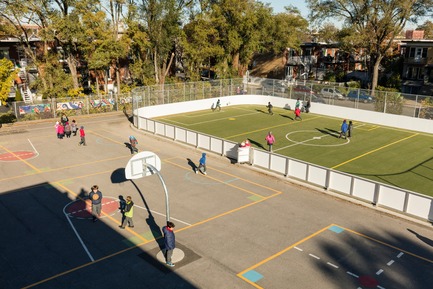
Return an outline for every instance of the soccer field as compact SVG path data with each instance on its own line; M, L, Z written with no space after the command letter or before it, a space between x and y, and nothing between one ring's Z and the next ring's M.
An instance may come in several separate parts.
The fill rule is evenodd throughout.
M433 196L433 135L387 127L383 127L366 122L354 122L353 136L349 139L338 138L342 120L310 113L301 114L302 121L294 120L294 111L280 108L274 108L274 115L268 115L266 107L254 105L243 105L241 106L224 106L221 111L207 110L156 118L161 121L237 142L249 139L254 148L266 150L265 136L271 130L277 140L273 149L274 153L283 155L384 183L427 195Z

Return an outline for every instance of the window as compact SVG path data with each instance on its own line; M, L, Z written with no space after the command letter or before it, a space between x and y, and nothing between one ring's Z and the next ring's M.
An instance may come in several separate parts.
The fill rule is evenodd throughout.
M410 58L414 58L415 61L420 61L423 59L427 58L427 52L428 48L412 47L411 46L409 56Z

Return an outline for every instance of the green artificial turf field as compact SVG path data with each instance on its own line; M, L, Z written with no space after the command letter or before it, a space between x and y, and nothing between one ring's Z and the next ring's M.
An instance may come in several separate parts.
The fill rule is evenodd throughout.
M277 140L272 150L276 153L363 177L423 194L433 196L433 135L387 127L383 127L369 123L354 122L353 136L348 140L338 138L342 121L340 119L308 113L301 114L302 121L294 120L294 112L280 108L274 108L274 115L269 115L265 106L249 105L223 107L221 111L206 110L157 118L158 120L240 143L248 138L254 148L267 149L265 138L267 132L271 130Z

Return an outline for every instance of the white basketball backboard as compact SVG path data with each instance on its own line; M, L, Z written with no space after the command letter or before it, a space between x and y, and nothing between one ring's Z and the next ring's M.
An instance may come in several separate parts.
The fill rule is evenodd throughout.
M160 171L161 169L161 162L159 157L155 153L148 151L143 151L133 156L128 162L125 168L125 175L126 179L137 179L154 174L155 173L152 168L153 167Z

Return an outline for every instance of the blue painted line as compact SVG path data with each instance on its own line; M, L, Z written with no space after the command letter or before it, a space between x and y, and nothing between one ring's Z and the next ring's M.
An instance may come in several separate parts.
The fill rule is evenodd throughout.
M264 276L254 270L251 270L241 275L250 281L255 283L256 282L263 278Z
M336 226L333 226L328 229L336 233L340 233L344 231L344 229L340 227Z

